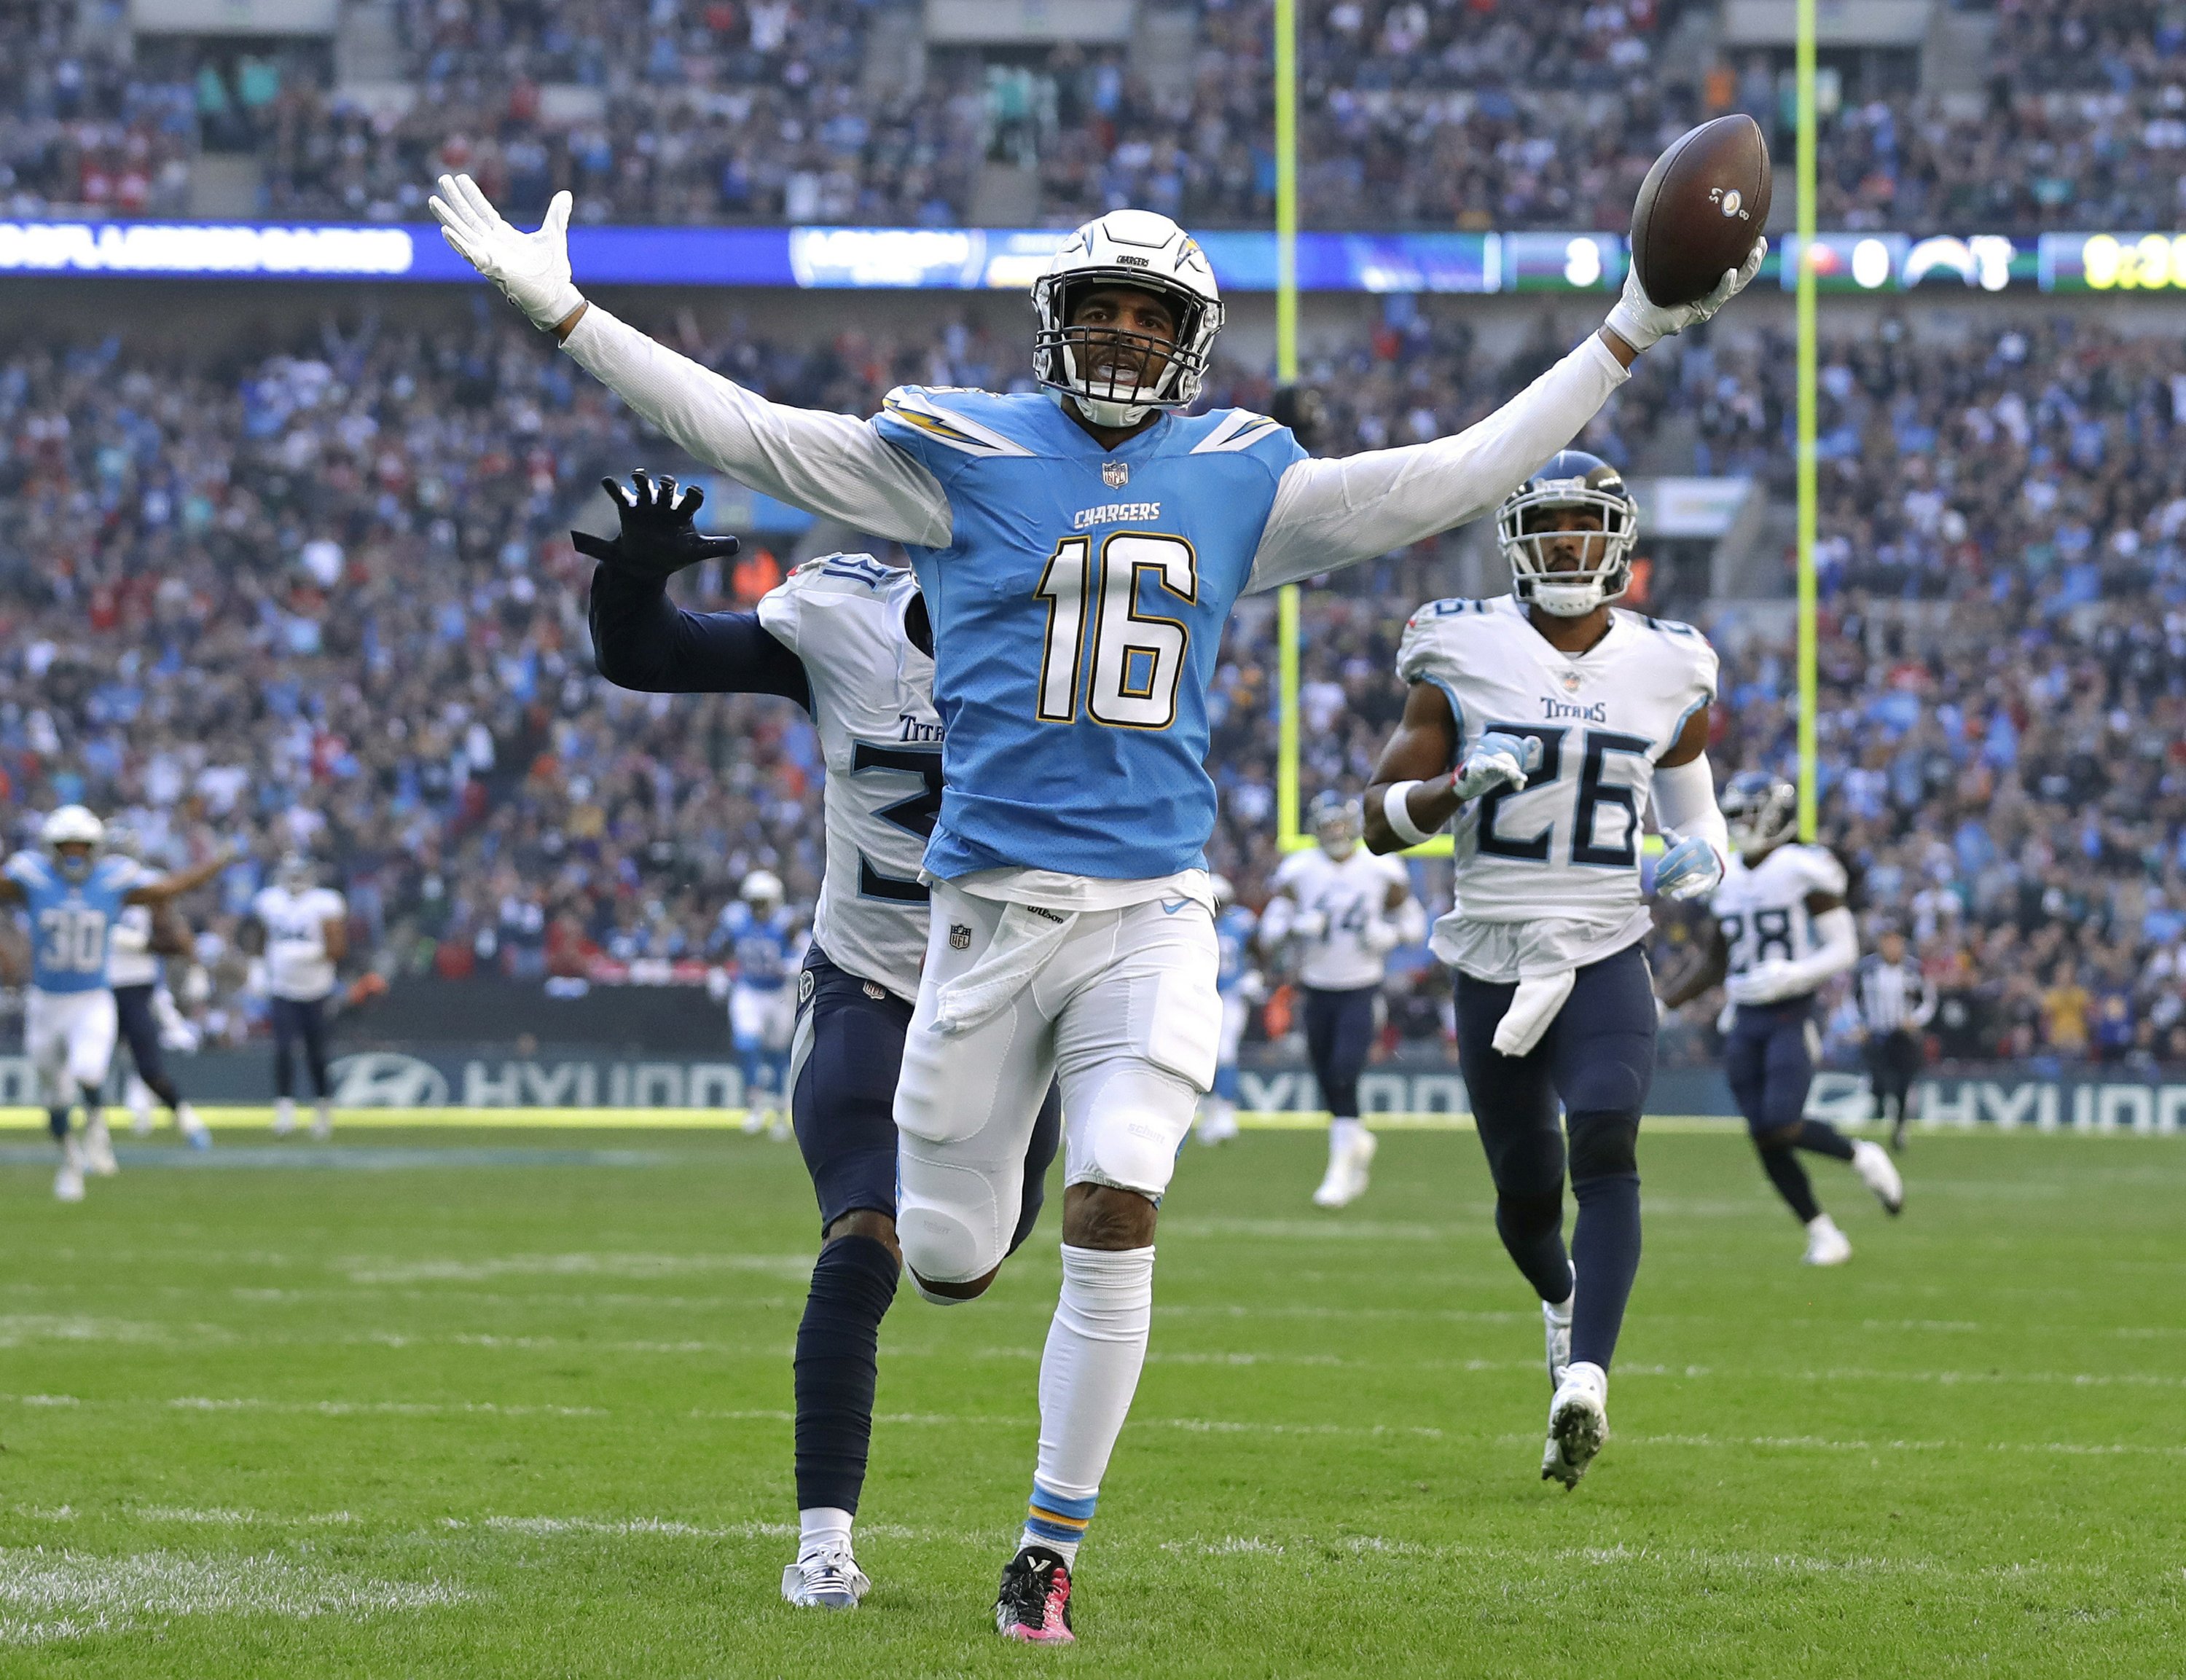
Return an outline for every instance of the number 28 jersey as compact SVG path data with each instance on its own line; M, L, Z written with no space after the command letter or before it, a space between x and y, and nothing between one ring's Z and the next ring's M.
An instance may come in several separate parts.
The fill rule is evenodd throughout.
M1815 945L1807 901L1813 894L1841 900L1848 888L1846 867L1827 848L1814 844L1791 843L1775 847L1753 868L1735 854L1710 903L1726 945L1726 994L1734 1001L1743 1001L1744 982L1756 966L1774 960L1795 960L1809 955Z
M1398 674L1406 683L1431 682L1446 694L1456 726L1456 762L1484 733L1500 732L1538 741L1542 754L1523 791L1486 794L1461 808L1454 825L1456 908L1438 922L1432 944L1443 960L1483 980L1507 981L1601 960L1645 935L1652 921L1641 893L1640 845L1656 764L1716 690L1718 658L1705 638L1688 626L1614 609L1607 634L1583 654L1567 655L1549 644L1511 596L1482 601L1452 599L1426 604L1410 619L1399 647Z
M928 939L928 890L920 879L921 861L942 802L943 727L932 697L933 661L911 641L903 620L919 589L911 574L861 555L834 555L801 565L758 603L760 625L798 656L804 666L825 764L826 865L814 921L813 939L835 965L905 1000L915 1000Z
M1243 410L1162 417L1143 432L1106 450L1046 396L908 387L892 391L872 423L883 438L925 466L945 489L953 523L950 546L910 549L933 618L938 659L934 697L946 731L946 785L925 867L944 880L993 868L1030 868L1109 880L1145 881L1200 868L1216 812L1216 790L1204 767L1210 736L1206 703L1224 624L1247 583L1281 475L1304 454L1286 428Z
M119 855L97 859L85 879L73 882L60 873L48 856L25 850L8 859L4 873L21 888L31 922L34 988L45 994L74 994L106 989L109 944L113 926L124 910L124 895L146 876L138 864Z

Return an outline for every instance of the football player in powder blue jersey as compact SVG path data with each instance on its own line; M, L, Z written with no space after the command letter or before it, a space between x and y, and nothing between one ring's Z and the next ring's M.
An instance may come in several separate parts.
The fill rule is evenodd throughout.
M1205 702L1221 630L1238 595L1343 567L1418 541L1487 512L1587 424L1648 344L1712 314L1758 270L1757 255L1697 304L1660 308L1632 281L1605 326L1497 413L1457 436L1337 460L1309 459L1281 424L1242 410L1191 415L1224 315L1214 274L1198 244L1166 216L1118 210L1069 235L1034 288L1034 394L900 388L872 421L775 405L653 342L582 297L570 276L563 193L534 234L510 227L468 176L443 176L431 205L448 241L586 367L691 454L760 491L908 549L933 620L945 792L924 863L932 884L930 946L897 1089L900 1244L912 1283L932 1301L969 1300L989 1285L1013 1229L1025 1142L1051 1078L1063 1089L1065 1175L1062 1293L1041 1363L1041 1436L1027 1520L995 1610L1005 1638L1068 1643L1074 1558L1141 1369L1151 1312L1155 1212L1217 1060L1221 1019L1211 889L1202 853L1215 815Z
M208 882L231 860L226 853L175 875L155 876L126 855L100 855L105 826L81 805L67 805L53 812L42 825L39 849L18 852L0 869L0 904L19 904L27 911L32 944L32 977L25 1004L25 1046L44 1089L52 1134L62 1153L54 1195L65 1202L82 1200L85 1170L109 1177L117 1169L103 1111L103 1095L118 1031L117 1012L107 972L110 932L126 905L163 904ZM81 1140L70 1133L70 1111L81 1100L86 1121Z

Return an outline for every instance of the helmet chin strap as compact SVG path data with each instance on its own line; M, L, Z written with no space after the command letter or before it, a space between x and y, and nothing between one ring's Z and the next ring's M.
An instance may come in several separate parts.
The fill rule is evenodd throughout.
M1583 616L1602 604L1605 599L1598 583L1591 582L1581 586L1553 584L1537 579L1528 596L1529 604L1535 605L1553 616L1572 618Z
M1152 405L1135 405L1091 398L1082 394L1068 393L1070 399L1083 416L1093 424L1106 428L1122 428L1138 424L1152 410ZM1058 402L1066 393L1054 392Z

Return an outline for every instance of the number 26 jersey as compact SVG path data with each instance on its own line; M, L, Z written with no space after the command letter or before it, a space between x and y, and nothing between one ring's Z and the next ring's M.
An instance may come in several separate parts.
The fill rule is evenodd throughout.
M1499 732L1538 741L1541 756L1523 791L1488 793L1462 806L1454 826L1456 908L1437 924L1432 945L1443 960L1481 979L1502 981L1601 960L1645 935L1652 921L1641 893L1640 848L1655 765L1716 690L1718 658L1705 638L1688 626L1614 608L1607 634L1583 654L1561 653L1536 630L1513 596L1430 602L1412 614L1400 643L1397 673L1407 683L1431 682L1446 695L1456 727L1455 764L1484 733Z

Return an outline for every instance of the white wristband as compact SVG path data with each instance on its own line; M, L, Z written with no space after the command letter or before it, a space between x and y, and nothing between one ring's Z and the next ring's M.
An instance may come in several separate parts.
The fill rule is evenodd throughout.
M1382 804L1384 816L1393 832L1410 847L1422 844L1431 838L1430 834L1421 830L1413 820L1408 808L1407 801L1410 792L1421 784L1416 779L1393 783L1386 790Z

